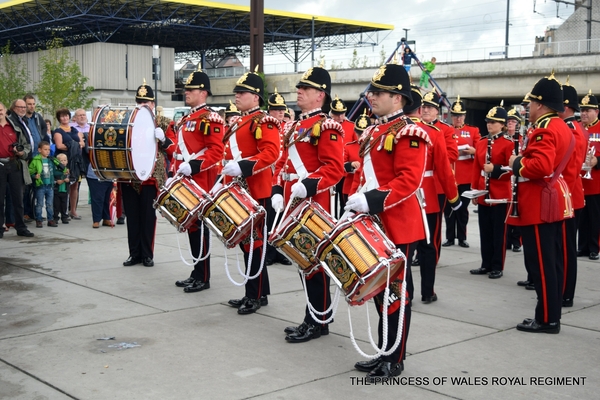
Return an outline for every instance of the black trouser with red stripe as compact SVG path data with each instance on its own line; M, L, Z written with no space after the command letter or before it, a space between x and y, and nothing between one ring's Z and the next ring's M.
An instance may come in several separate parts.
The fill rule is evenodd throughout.
M505 221L507 213L507 204L498 204L491 206L478 205L478 221L480 233L481 253L482 260L481 267L490 271L503 271L506 251L506 225Z
M584 209L576 209L574 218L567 219L564 223L563 233L564 259L563 265L564 266L563 299L568 299L572 300L574 298L577 276L577 241L576 237L577 233L577 229L583 210Z
M206 259L197 261L194 266L194 269L191 274L191 277L202 282L209 282L210 278L210 255ZM188 237L192 254L195 259L199 259L202 235L201 221L197 221L196 225L197 229L193 231L189 230L188 233ZM202 259L206 256L210 241L209 228L205 223L203 228L204 234L202 246ZM129 220L129 215L126 216Z
M544 223L537 225L522 226L522 235L524 254L530 275L533 281L538 299L535 311L535 320L539 323L552 323L559 322L561 317L563 282L563 263L562 228L564 221L549 223Z
M260 275L257 278L248 280L245 286L245 296L251 299L259 299L261 296L270 294L270 287L266 262L266 260ZM255 276L258 272L261 264L263 245L261 240L260 245L252 251L252 262L249 269L248 267L249 251L249 245L240 244L240 248L242 249L244 256L244 260L246 267L246 275ZM254 229L257 233L259 238L262 238L264 232L265 218ZM270 198L256 200L266 210L271 209L271 202Z
M441 243L441 212L432 213L426 214L430 236L430 243L428 244L426 239L419 241L416 246L419 261L421 280L421 294L422 298L427 297L431 297L435 293L434 288L436 268L439 258L438 253ZM407 290L411 295L411 301L414 294L414 285L411 273L407 278ZM407 258L408 269L410 269L410 264L411 254L406 254Z
M578 250L582 252L585 256L591 253L600 253L599 241L600 235L600 194L596 195L585 195L585 203L579 224Z
M330 278L321 266L316 271L306 276L306 288L308 295L308 299L313 308L319 312L323 312L329 308L331 304L330 285ZM304 322L308 324L314 325L318 324L310 314L308 306L306 305ZM323 316L315 314L318 320L323 321L327 319L331 316L331 311ZM328 323L322 323L321 327L327 327Z
M411 294L408 290L408 285L409 279L412 280L410 267L405 264L404 277L407 281L407 290L405 304L403 327L401 331L402 337L396 350L387 356L382 356L382 360L387 362L398 363L402 362L405 358L407 340L409 332L411 317L411 305L409 299ZM389 300L389 304L387 312L388 323L386 351L393 347L397 338L399 324L400 322L400 302L399 293L394 293L390 288ZM379 316L378 333L378 348L383 347L383 297L384 293L383 291L375 296L375 305ZM416 247L417 242L410 244L395 245L410 259L408 255L412 255ZM401 288L402 281L398 278L397 282Z
M153 206L153 202L157 195L157 189L155 185L141 185L139 194L131 184L123 183L119 185L121 190L124 210L127 217L126 221L128 238L129 254L132 258L140 259L147 258L153 258L153 251L156 226L156 211Z
M460 241L465 241L467 237L467 226L469 218L469 210L468 212L469 201L463 201L461 206L457 211L453 211L449 203L447 201L444 209L444 213L446 224L446 239L450 241L457 239ZM457 187L460 196L464 192L470 189L470 184L459 184Z

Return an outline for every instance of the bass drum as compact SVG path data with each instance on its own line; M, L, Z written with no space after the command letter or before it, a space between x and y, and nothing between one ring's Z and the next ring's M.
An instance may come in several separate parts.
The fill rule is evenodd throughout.
M93 171L100 180L116 180L121 182L140 181L146 181L152 174L156 157L157 146L154 134L155 125L153 111L146 105L134 107L116 107L105 105L95 110L90 130L90 160Z

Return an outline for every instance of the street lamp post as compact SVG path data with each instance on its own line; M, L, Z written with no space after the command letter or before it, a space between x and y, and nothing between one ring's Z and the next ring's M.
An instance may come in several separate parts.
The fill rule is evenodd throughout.
M154 89L155 98L154 102L156 107L157 105L158 93L157 86L157 82L159 78L160 74L160 50L159 45L153 45L153 67Z

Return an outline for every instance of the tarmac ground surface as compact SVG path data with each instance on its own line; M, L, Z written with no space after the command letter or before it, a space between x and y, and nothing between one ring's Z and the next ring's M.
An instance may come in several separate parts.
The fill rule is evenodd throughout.
M13 228L0 239L0 399L9 399L275 399L358 399L391 396L404 399L596 399L600 390L600 263L579 257L579 275L573 308L564 308L559 335L525 333L516 330L516 324L533 315L537 295L515 284L526 277L521 253L507 251L504 277L494 280L468 273L481 265L477 216L471 205L467 250L456 245L442 250L435 286L439 300L430 304L421 303L419 267L412 267L416 289L404 371L397 381L369 385L352 365L362 359L351 342L347 303L341 300L329 335L300 344L286 343L283 328L302 322L306 298L296 268L277 264L269 267L271 293L268 304L253 315L241 316L226 301L243 296L243 288L231 283L224 268L226 257L233 280L242 281L237 271L236 250L225 250L222 244L213 238L211 289L186 295L174 282L188 277L192 268L182 262L179 250L189 262L187 235L178 233L162 216L158 218L153 268L121 266L128 255L126 225L92 229L91 208L81 200L78 213L84 218L56 228L28 226L35 238L17 237ZM371 301L366 306L350 308L353 330L360 348L368 354L376 353L369 343L367 315L376 341L377 315ZM87 199L87 185L82 184L81 199Z

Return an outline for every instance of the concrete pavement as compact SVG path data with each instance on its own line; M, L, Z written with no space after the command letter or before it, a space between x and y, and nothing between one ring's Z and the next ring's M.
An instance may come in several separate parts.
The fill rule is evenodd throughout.
M278 265L269 267L272 293L268 305L252 315L240 316L226 302L243 295L243 288L231 284L224 269L224 247L213 239L211 288L205 292L186 294L173 283L188 276L191 268L181 262L178 241L187 253L187 235L177 235L174 228L160 216L156 235L155 268L121 266L128 255L125 225L92 229L91 212L83 202L78 206L83 219L57 228L29 226L35 238L19 238L12 229L0 241L0 399L298 399L315 398L328 399L394 396L404 399L593 399L600 390L600 374L597 363L600 358L600 263L579 258L579 276L574 308L564 308L560 335L520 333L515 324L534 314L535 294L516 285L525 275L521 253L508 252L504 277L496 280L470 275L468 270L480 266L477 214L470 213L469 250L455 246L443 249L436 281L437 302L422 305L418 291L415 296L406 367L398 382L390 385L368 385L360 380L365 374L353 369L354 362L362 359L349 339L348 308L342 300L329 335L303 344L285 343L283 327L301 322L304 311L304 294L295 268ZM350 309L358 344L366 353L375 353L369 344L365 306ZM231 274L238 281L234 250L227 251ZM369 303L371 323L376 337L376 311ZM413 267L416 288L420 281L418 267ZM81 199L88 198L84 182Z

